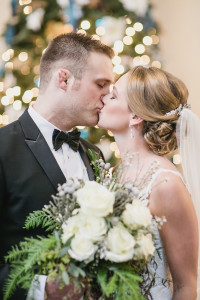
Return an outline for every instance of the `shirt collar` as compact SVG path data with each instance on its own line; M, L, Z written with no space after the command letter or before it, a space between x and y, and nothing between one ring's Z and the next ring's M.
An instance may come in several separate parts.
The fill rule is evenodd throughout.
M54 129L58 129L59 131L59 128L58 128L54 125L41 116L32 106L31 104L28 109L28 112L31 117L36 124L39 129L47 142L50 148L53 149L52 136Z

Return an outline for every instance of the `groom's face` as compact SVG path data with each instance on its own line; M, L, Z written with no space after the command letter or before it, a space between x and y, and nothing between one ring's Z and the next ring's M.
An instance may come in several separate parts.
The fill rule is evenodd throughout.
M85 71L84 71L81 80L76 79L68 97L70 99L70 111L73 118L74 126L82 125L83 126L93 126L97 124L99 116L99 112L103 106L102 97L109 93L109 87L113 80L113 69L112 64L110 58L106 55L99 53L93 52L89 55L88 59Z

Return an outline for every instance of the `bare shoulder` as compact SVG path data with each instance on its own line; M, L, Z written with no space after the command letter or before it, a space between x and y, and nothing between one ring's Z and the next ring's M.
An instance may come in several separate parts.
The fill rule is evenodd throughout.
M173 215L177 213L180 214L181 210L186 210L193 207L192 201L189 193L183 181L180 176L170 172L166 172L160 173L158 177L155 181L152 187L152 191L150 197L150 209L154 215L164 215L168 214ZM169 169L174 171L177 169L171 168Z

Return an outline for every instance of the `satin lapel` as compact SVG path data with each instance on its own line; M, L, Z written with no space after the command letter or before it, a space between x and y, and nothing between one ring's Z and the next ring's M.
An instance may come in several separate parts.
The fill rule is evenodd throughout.
M19 118L19 121L22 127L22 129L25 135L25 141L28 146L39 163L43 169L53 186L54 186L55 190L57 190L58 184L63 184L66 180L64 175L61 170L46 141L36 125L26 110L23 115Z
M80 141L79 148L79 152L86 167L89 179L89 180L93 181L94 179L95 181L94 174L91 164L90 166L91 160L90 162L89 155L87 153L88 149L84 146L81 140Z

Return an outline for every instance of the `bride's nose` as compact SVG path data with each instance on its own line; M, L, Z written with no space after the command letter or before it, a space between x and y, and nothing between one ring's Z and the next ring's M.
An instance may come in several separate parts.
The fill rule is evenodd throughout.
M101 100L105 106L106 101L107 103L108 98L108 94L107 94L103 96L102 96Z

